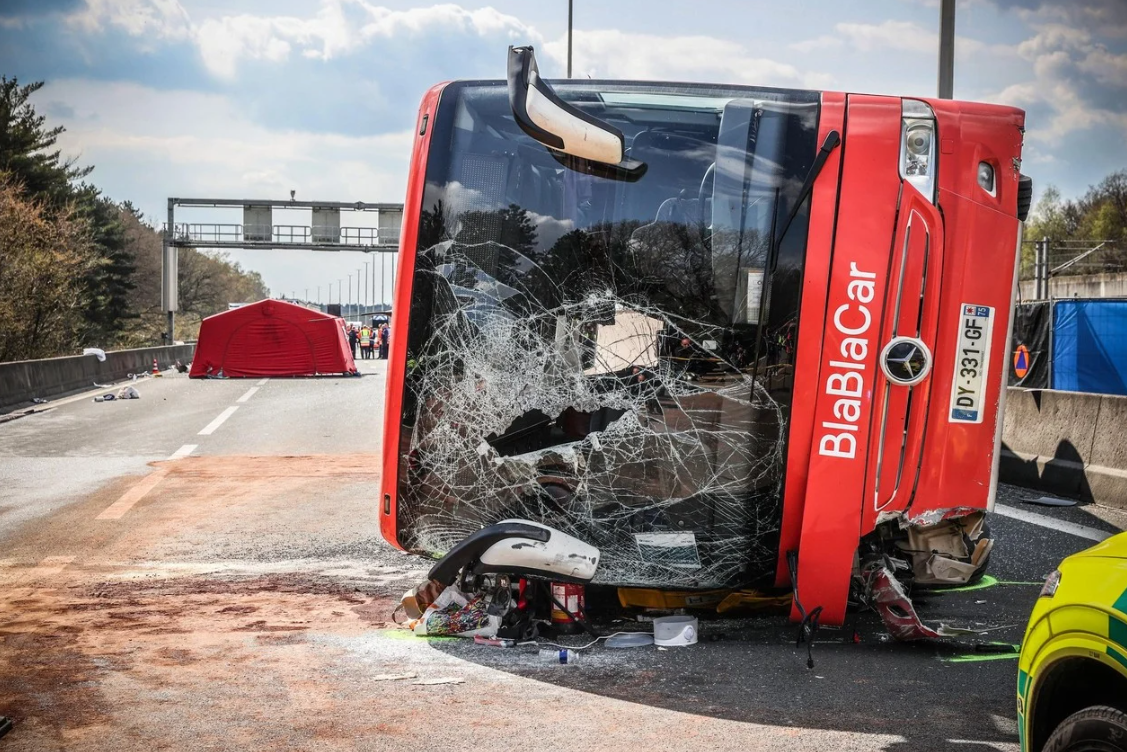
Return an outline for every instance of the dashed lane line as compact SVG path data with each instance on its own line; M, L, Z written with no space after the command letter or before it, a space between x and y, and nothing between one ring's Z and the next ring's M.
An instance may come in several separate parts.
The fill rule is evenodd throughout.
M97 520L115 520L119 519L159 484L168 474L168 468L159 468L144 478L96 517Z
M131 508L158 485L169 472L169 468L160 468L144 478L95 518L99 520L114 520L119 519ZM177 460L189 456L199 446L195 444L185 444L169 456L168 460Z
M199 447L195 444L186 444L182 446L171 455L170 455L169 460L176 460L181 459L190 455Z
M27 574L28 578L34 578L52 576L61 573L68 565L74 561L76 557L72 555L70 556L53 556L47 557L40 561L36 566L29 570Z
M238 409L237 405L226 408L216 419L215 419L200 431L198 435L210 435L216 430Z
M995 504L993 513L1028 523L1097 542L1101 542L1114 534L1094 528L1054 518L1001 504Z
M257 386L262 386L266 384L269 380L269 378L263 378L257 382Z
M247 401L258 391L259 387L256 386L251 388L244 394L236 400L239 403L244 403Z

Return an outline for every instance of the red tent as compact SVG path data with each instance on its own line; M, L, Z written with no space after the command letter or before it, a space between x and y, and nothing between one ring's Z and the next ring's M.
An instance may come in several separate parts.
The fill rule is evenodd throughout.
M302 306L279 300L264 300L208 317L202 322L199 339L189 375L193 378L222 375L227 377L308 376L323 374L356 374L357 370L345 332L343 320Z

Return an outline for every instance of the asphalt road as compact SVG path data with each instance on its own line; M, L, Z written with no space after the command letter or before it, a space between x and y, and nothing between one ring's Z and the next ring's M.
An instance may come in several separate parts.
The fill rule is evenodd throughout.
M361 361L364 378L192 381L176 373L138 383L141 400L95 404L87 394L0 425L0 713L17 721L0 750L305 749L475 748L686 749L1016 750L1013 657L977 654L971 641L937 646L889 643L873 614L856 614L844 630L821 632L810 671L783 616L701 621L702 644L681 650L591 648L572 666L541 665L534 651L487 648L459 639L421 639L395 628L389 616L400 591L420 580L427 564L384 546L376 529L383 363ZM1017 643L1042 578L1061 558L1092 543L1074 533L1121 530L1125 515L1096 507L1059 509L1025 504L1036 493L1003 487L998 503L1038 522L997 515L990 521L997 537L989 588L916 598L925 620L989 628L989 639Z

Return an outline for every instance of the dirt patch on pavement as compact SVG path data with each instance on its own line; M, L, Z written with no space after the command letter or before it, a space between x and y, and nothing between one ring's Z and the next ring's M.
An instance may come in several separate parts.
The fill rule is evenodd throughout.
M83 731L113 723L120 733L121 714L129 712L129 702L109 691L109 685L124 680L133 687L134 701L153 696L187 686L206 687L210 682L229 680L248 671L274 674L283 687L296 677L320 673L303 638L259 641L280 633L329 632L343 638L389 625L375 614L389 615L394 602L326 579L281 575L232 579L186 577L135 582L104 582L66 587L27 588L7 594L0 609L0 714L14 718L18 730L34 731L35 748L80 748L72 740L87 737ZM263 649L300 647L281 672L276 659ZM15 733L7 742L19 746L20 733Z

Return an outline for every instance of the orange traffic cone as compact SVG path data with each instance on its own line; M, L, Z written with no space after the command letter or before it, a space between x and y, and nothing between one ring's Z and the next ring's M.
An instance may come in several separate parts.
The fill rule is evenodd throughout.
M160 371L158 365L157 360L154 356L152 370L152 376L157 377L162 377L162 373Z

